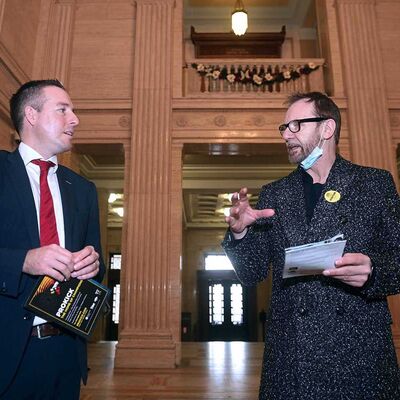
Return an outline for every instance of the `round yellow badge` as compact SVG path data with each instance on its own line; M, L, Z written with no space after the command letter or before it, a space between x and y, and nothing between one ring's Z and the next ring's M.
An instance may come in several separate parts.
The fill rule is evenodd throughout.
M330 190L326 192L324 196L325 200L331 203L334 203L340 200L341 196L339 192L332 190Z

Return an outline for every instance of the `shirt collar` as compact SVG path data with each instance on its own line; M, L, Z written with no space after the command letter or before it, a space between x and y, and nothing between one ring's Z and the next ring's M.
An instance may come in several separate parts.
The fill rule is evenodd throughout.
M27 167L29 163L30 164L32 160L39 159L45 160L44 159L44 158L30 146L22 142L21 142L18 149L21 156L23 160L25 167ZM55 155L44 161L50 161L52 162L56 165L50 169L54 173L55 173L58 167L57 155Z

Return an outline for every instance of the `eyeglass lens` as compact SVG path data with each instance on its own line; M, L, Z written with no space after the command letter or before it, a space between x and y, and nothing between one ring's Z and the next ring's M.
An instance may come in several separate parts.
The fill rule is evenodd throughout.
M286 129L289 128L289 130L293 133L298 133L301 127L301 123L310 122L319 122L328 119L330 119L326 117L314 117L310 118L306 118L297 120L288 121L290 122L286 124L281 124L278 129L282 135Z
M280 133L282 133L288 128L293 133L297 133L300 129L300 122L297 120L293 120L289 122L290 123L280 125L279 128Z

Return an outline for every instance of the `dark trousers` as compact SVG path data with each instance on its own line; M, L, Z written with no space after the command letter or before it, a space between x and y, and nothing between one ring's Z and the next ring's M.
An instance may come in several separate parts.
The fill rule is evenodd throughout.
M78 362L77 350L75 340L71 335L67 335L54 336L44 339L40 339L35 337L31 337L16 375L11 385L5 393L1 396L1 400L79 400L81 375Z

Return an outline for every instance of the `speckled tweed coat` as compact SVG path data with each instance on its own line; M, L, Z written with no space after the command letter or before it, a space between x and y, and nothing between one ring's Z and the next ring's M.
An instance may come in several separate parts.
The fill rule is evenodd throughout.
M271 264L273 269L273 285L270 309L268 314L264 357L259 399L271 400L400 400L400 378L391 333L391 318L387 304L386 296L400 292L400 201L391 175L386 171L358 166L349 162L338 156L332 168L310 224L306 223L304 194L301 173L298 169L286 177L263 187L257 208L273 208L276 212L275 217L260 220L252 226L243 240L235 241L227 234L222 245L235 267L239 279L245 284L253 284L266 278ZM347 240L345 252L363 253L371 258L374 269L372 277L364 288L356 289L331 278L321 276L281 279L284 262L284 248L326 239L342 232ZM323 194L328 190L336 190L342 195L337 203L326 202Z

